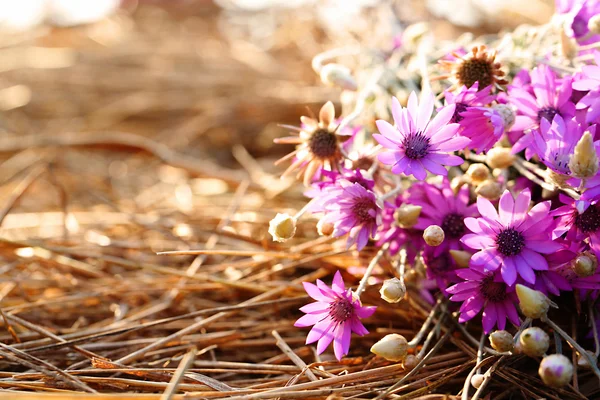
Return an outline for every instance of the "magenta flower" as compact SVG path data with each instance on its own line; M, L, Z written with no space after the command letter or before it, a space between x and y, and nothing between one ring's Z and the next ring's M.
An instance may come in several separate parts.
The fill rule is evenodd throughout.
M600 257L600 205L596 201L576 200L560 193L559 200L565 205L554 210L551 215L558 216L557 224L553 232L553 237L557 238L563 236L566 232L566 239L574 243L580 242L587 240L592 251L595 253L596 257Z
M600 118L600 52L596 51L594 54L596 65L587 65L582 67L581 79L574 81L572 85L573 89L580 91L590 91L580 99L576 106L577 110L587 109L586 118L586 123L594 122Z
M353 183L345 179L338 179L335 184L324 189L313 201L317 204L323 204L319 209L325 213L321 220L321 224L332 224L334 228L332 236L339 237L348 234L347 247L351 247L355 242L358 250L364 248L370 237L374 237L381 220L381 210L377 203L375 194L358 183Z
M505 329L507 317L515 326L520 324L516 306L518 300L513 287L506 284L498 273L484 272L475 267L467 269L457 269L456 274L464 281L448 288L447 292L451 294L450 301L463 302L460 308L459 322L463 323L475 317L483 309L482 326L487 335L496 325L500 330Z
M409 190L409 196L407 203L413 204L422 207L420 217L414 229L424 230L431 225L438 225L444 230L445 236L445 240L441 245L434 248L433 255L437 256L443 252L449 250L462 250L464 247L460 240L466 231L464 221L465 217L475 217L479 216L477 209L475 204L469 205L470 199L469 188L466 184L455 194L451 187L448 179L444 179L439 188L434 185L427 183L421 183L413 184Z
M340 271L336 271L331 288L317 278L317 285L306 282L302 283L308 295L317 301L299 308L306 314L295 322L294 326L299 327L313 326L306 339L306 344L317 342L317 353L321 354L333 342L334 354L338 360L348 354L352 332L362 336L369 333L359 319L370 317L375 312L376 307L362 305L359 299L355 297L350 289L346 289Z
M408 229L402 228L398 225L395 215L396 210L405 202L403 196L397 196L393 204L386 201L382 214L382 220L377 237L377 246L380 247L389 242L389 247L388 252L392 255L396 255L402 247L405 247L407 252L407 261L412 262L417 256L425 244L422 236L423 232L412 228Z
M479 82L475 82L470 88L464 86L456 93L449 91L445 91L444 94L447 105L455 104L455 110L450 123L459 123L463 128L469 126L468 122L464 122L463 112L474 106L485 106L493 102L496 96L490 94L492 87L491 85L479 91L478 90Z
M527 148L526 153L527 158L537 155L542 163L555 172L564 175L570 175L571 173L568 165L576 145L581 138L586 128L574 119L564 120L560 115L556 115L551 124L547 119L542 119L539 130L535 130L531 133L524 136L513 148L512 152L516 153L522 150L524 145Z
M523 131L538 128L543 118L551 123L555 115L559 115L565 119L573 117L575 113L575 106L570 100L572 92L571 85L571 77L565 77L560 84L557 77L552 69L544 64L541 64L531 72L531 83L533 91L533 95L525 89L519 87L511 86L508 91L508 100L512 105L516 107L518 114L515 119L515 123L512 129L518 131Z
M458 267L448 250L441 253L437 252L435 247L428 246L422 253L422 261L426 268L426 278L436 283L438 289L445 295L447 294L446 290L450 283L457 283L459 280L456 274Z
M500 139L505 132L505 123L501 113L496 109L488 107L471 107L461 114L468 125L460 132L460 136L468 137L470 141L469 147L479 153L491 149Z
M576 253L565 247L565 249L557 251L556 253L545 255L547 261L549 266L549 269L545 271L536 271L536 281L533 289L540 291L547 295L551 294L559 296L560 291L571 291L572 288L566 276L565 270L569 270L568 263L575 259Z
M516 281L518 273L527 283L535 284L535 275L534 270L548 270L548 263L542 255L552 253L562 248L560 244L552 241L550 236L553 219L549 214L550 206L550 201L538 203L529 211L531 196L530 190L525 189L514 199L508 190L504 192L499 201L498 213L490 201L480 196L477 200L477 205L481 218L465 218L465 226L474 233L465 235L461 240L465 245L481 251L474 254L471 260L473 266L482 267L486 272L500 270L501 276L508 285L512 286Z
M420 180L425 180L428 171L434 174L446 176L448 172L444 166L455 166L463 164L463 158L449 153L463 149L469 143L469 139L456 135L460 127L458 124L449 123L453 116L455 109L454 105L443 107L434 118L430 121L434 105L434 98L432 94L425 95L419 106L417 96L413 91L409 97L407 108L403 108L396 98L392 98L392 113L396 127L383 120L375 121L381 134L373 134L374 139L388 150L379 154L378 158L383 164L390 165L392 173L410 175Z
M574 16L567 31L568 35L576 39L579 45L595 43L600 40L600 35L590 33L588 25L590 19L594 16L600 14L600 2L592 0L585 0L581 1L575 1L571 2L570 13Z

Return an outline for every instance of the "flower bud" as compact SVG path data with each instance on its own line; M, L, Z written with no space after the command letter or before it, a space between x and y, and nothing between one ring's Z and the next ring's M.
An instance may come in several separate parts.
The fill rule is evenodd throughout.
M380 294L382 299L389 303L397 303L401 301L404 297L406 293L406 287L404 283L400 279L396 278L385 280L380 290Z
M477 374L473 375L470 382L472 386L476 389L479 389L483 383L485 379L485 376L482 374Z
M566 59L571 60L577 56L578 50L576 41L568 35L563 27L561 30L560 41L560 49L562 54Z
M561 387L566 385L571 381L574 370L571 361L565 356L561 354L553 354L542 358L538 372L541 378L546 385L553 387Z
M353 91L357 89L357 85L356 81L351 74L350 69L340 64L332 63L325 65L321 68L320 75L322 82L330 86L336 86L344 89Z
M499 352L506 352L513 351L514 347L514 339L512 335L508 331L504 330L499 330L492 332L489 336L490 343L493 349Z
M494 147L487 152L486 157L486 163L492 168L498 168L502 169L510 167L513 163L515 159L515 155L512 154L510 148L500 147Z
M280 242L284 242L290 239L295 235L296 229L296 219L292 217L287 214L278 213L275 218L272 219L269 224L269 228L268 232L272 235L273 241Z
M436 225L430 225L424 230L423 237L427 245L432 246L439 246L444 240L445 236L444 232L442 228Z
M503 192L501 184L495 181L491 180L487 180L477 186L475 190L476 194L485 198L492 201L499 199Z
M546 315L550 305L550 301L548 297L541 292L530 288L520 284L516 284L516 291L519 301L519 303L522 313L527 317L535 319Z
M408 371L412 370L416 367L419 362L419 358L417 356L413 355L409 355L404 359L403 364L404 369Z
M459 268L467 268L469 265L470 260L472 256L472 254L466 251L460 250L449 250L449 252L451 256L454 260Z
M587 277L595 274L598 265L598 261L595 255L589 252L585 252L576 257L576 258L573 262L572 267L573 271L580 277Z
M504 104L497 104L491 107L500 114L502 118L505 131L509 131L514 124L515 120L515 113L511 106Z
M584 355L579 354L578 358L577 365L585 369L590 369L591 367L588 358ZM586 349L586 353L591 357L595 364L597 364L597 358L596 354L592 351Z
M545 354L549 347L550 343L550 339L548 335L545 331L540 328L536 327L531 327L524 330L519 338L520 346L521 351L525 354L531 357L541 357Z
M384 358L390 361L401 361L406 358L408 349L408 343L404 336L397 334L389 334L382 338L371 347L370 351L375 354Z
M466 175L469 179L471 183L477 185L481 183L490 178L490 172L488 168L485 164L481 163L475 163L470 165L466 172Z
M596 152L592 135L589 131L586 131L576 145L573 154L570 159L568 165L572 175L572 176L582 179L594 177L598 171L598 165L599 161Z
M406 229L411 228L417 223L422 209L422 207L420 206L409 204L403 204L397 208L394 214L395 219L399 226Z
M588 20L588 27L589 31L593 34L600 34L600 14L597 14L593 16Z
M317 226L317 230L320 236L329 236L333 233L334 229L334 224L328 222L324 222L322 218L321 220L318 221Z

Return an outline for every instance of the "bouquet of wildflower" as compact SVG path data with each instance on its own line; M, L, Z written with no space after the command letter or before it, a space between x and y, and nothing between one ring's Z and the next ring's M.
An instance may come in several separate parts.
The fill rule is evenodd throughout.
M420 333L409 342L402 335L390 334L372 346L372 352L391 361L402 361L411 369L425 364L434 334L433 320L452 319L465 335L481 326L482 334L477 364L465 382L464 397L472 384L481 393L498 364L521 353L539 360L539 374L544 383L557 388L568 385L577 369L586 368L599 378L598 303L600 292L600 160L600 132L596 133L600 118L600 1L557 1L557 12L552 21L541 27L523 27L499 37L484 37L466 46L433 42L427 30L409 27L386 49L345 49L329 51L316 57L312 64L325 83L343 88L342 105L347 112L337 119L333 103L327 102L316 116L301 118L301 126L289 127L293 135L275 141L296 145L296 149L279 162L291 162L284 175L295 174L306 186L307 205L293 217L282 213L271 221L269 233L281 243L293 237L298 219L310 214L318 218L316 227L320 235L343 239L347 249L375 249L375 255L355 290L347 288L338 270L330 286L321 281L304 283L305 291L316 301L299 309L306 314L296 322L296 327L312 327L305 343L317 342L317 353L322 353L332 343L337 360L348 354L352 335L368 334L360 319L371 317L376 308L362 305L361 296L372 274L378 274L381 297L392 306L408 296L406 285L418 288L417 294L434 305ZM553 308L579 311L578 322L590 335L574 337L550 317ZM368 63L360 62L352 68L333 62L334 58L347 54L370 58ZM497 358L497 363L485 373L480 363L486 354ZM431 332L417 355L410 354L427 332ZM389 259L393 268L376 273L378 264ZM563 348L563 341L573 349L573 356ZM551 345L548 333L552 331L555 337ZM402 381L382 395L392 393Z

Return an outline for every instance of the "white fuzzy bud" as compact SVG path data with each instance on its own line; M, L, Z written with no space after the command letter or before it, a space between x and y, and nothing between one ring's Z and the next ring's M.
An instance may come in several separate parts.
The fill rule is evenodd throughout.
M515 159L515 155L512 154L510 148L500 147L494 147L487 152L486 157L486 162L491 168L495 168L504 169L510 167L513 163Z
M330 63L322 67L320 71L320 75L322 82L330 86L336 86L344 89L353 91L357 89L357 85L356 81L352 75L350 69L340 64Z
M485 181L491 177L490 171L487 166L482 163L475 163L470 165L465 174L469 179L471 183L477 185Z
M597 14L593 16L588 20L588 28L591 33L596 34L600 34L600 14Z
M422 207L420 206L409 204L403 204L397 208L394 214L395 219L399 226L406 229L411 228L417 223L422 209Z
M404 283L400 279L396 278L385 280L380 290L380 294L382 299L389 303L397 303L401 301L404 297L406 293L406 287Z
M442 228L436 225L429 225L425 230L423 234L423 238L428 245L433 247L441 245L445 238L445 234Z
M546 315L550 305L550 301L546 295L539 291L530 288L520 284L516 284L516 291L519 301L519 305L523 314L527 317L535 319Z
M590 132L586 131L576 145L573 154L570 159L568 165L572 175L577 178L584 179L595 176L599 168L599 161L596 152L593 138Z
M331 223L327 222L323 222L323 219L320 219L317 223L317 230L320 236L329 236L333 233L334 229L334 225Z
M585 252L576 257L572 265L573 270L578 276L583 277L587 277L595 274L598 266L598 261L595 255L589 252Z
M269 224L269 228L268 232L272 235L273 241L280 242L284 242L290 239L295 235L296 229L296 219L287 214L278 213L275 218L272 219Z
M538 372L541 378L546 385L553 387L562 387L568 384L572 378L574 370L571 361L565 356L561 354L553 354L542 358Z
M406 357L403 362L403 366L405 370L409 371L415 368L419 362L420 361L418 357L412 354L407 356Z
M396 334L389 334L382 338L371 347L370 351L375 354L384 358L390 361L401 361L406 358L408 349L408 342L402 335Z
M540 328L536 327L531 327L524 330L519 338L520 346L521 351L525 354L531 357L542 357L547 351L549 347L550 343L550 339L548 335L545 331Z
M485 379L485 376L482 374L474 374L472 377L470 382L472 386L476 389L479 389L483 383Z
M475 190L476 194L485 198L492 201L499 199L503 192L502 185L494 180L486 180L477 186Z
M512 107L506 104L497 104L491 107L500 114L502 118L505 131L509 131L514 124L516 115Z
M467 268L469 265L470 260L472 256L472 254L466 251L460 250L449 250L449 252L451 256L454 260L459 268Z
M492 332L489 336L490 343L493 349L499 352L506 352L513 351L514 347L514 339L512 335L508 331L504 330L499 330Z

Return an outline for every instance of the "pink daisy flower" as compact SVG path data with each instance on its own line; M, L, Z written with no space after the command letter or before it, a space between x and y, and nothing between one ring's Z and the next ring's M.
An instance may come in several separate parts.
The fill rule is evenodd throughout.
M517 327L520 323L516 307L518 300L513 287L506 284L498 273L480 271L477 267L467 269L457 269L456 274L465 281L448 288L447 292L451 294L450 301L463 302L460 308L459 322L463 323L475 317L483 309L482 325L485 333L490 333L496 325L501 330L505 329L507 317Z
M512 130L523 131L538 128L543 118L551 123L555 115L559 115L565 119L573 117L575 113L575 106L570 99L572 92L570 77L564 77L561 83L552 69L545 64L541 64L531 72L531 82L533 94L519 87L510 87L508 93L508 100L517 110L518 114L516 117Z
M568 196L560 193L559 200L565 205L553 210L552 215L558 216L556 228L552 231L555 238L563 236L566 232L566 239L574 243L581 242L585 240L588 242L591 249L597 257L600 257L600 203L595 201L579 200L575 200Z
M508 190L504 192L499 201L498 212L490 201L480 196L477 200L477 205L481 218L465 218L465 225L473 233L465 235L461 240L465 245L481 251L474 254L471 260L473 266L482 267L486 272L500 270L501 275L505 282L511 286L516 282L517 274L530 284L534 284L536 279L534 270L548 270L548 263L542 254L549 254L559 250L562 246L550 238L551 230L554 219L549 215L550 205L549 201L538 203L529 211L529 205L531 198L531 192L527 189L520 192L515 200Z
M596 51L594 54L596 65L587 65L582 67L581 79L574 81L572 85L573 89L585 92L590 91L580 99L576 106L577 110L582 110L587 109L586 116L586 122L590 123L597 121L600 117L600 51Z
M407 108L403 108L396 98L392 98L392 114L395 123L395 127L383 120L375 121L381 134L373 134L374 139L387 150L379 154L378 158L383 164L390 165L392 173L410 175L420 180L425 180L428 171L434 174L446 176L448 172L444 166L455 166L463 164L463 158L449 153L463 149L468 145L469 139L457 135L460 126L450 122L455 112L455 106L451 105L441 108L437 115L431 120L434 104L433 94L425 95L419 106L417 96L413 91L409 97Z
M405 201L403 196L397 196L393 204L386 201L382 214L382 223L379 228L377 246L382 247L384 244L389 243L389 247L388 251L391 256L396 255L402 247L405 247L407 252L407 261L412 262L417 256L425 244L422 236L423 232L413 228L406 229L400 227L396 219L395 212Z
M350 289L346 289L341 275L338 270L333 279L331 288L317 278L317 285L306 282L302 283L308 295L317 301L299 308L306 314L295 322L294 326L299 327L313 326L306 339L306 344L317 342L317 353L321 354L333 342L334 354L338 360L348 354L352 332L362 336L369 333L359 319L370 317L375 312L376 307L362 305L359 299L355 297Z
M332 237L339 237L348 234L347 248L356 243L358 251L365 247L370 237L374 237L381 220L381 209L377 203L375 194L358 183L353 183L345 179L338 179L335 184L324 189L322 193L313 200L318 204L322 204L320 211L325 213L320 223L333 225Z
M422 207L418 222L414 227L415 229L424 230L431 225L438 225L444 230L445 236L444 242L439 246L435 247L433 255L436 256L447 250L462 250L464 247L460 240L465 232L464 217L475 217L479 216L477 209L475 204L469 205L470 200L469 187L464 184L455 195L451 187L448 179L444 179L442 183L439 187L428 183L421 183L413 184L409 190L409 198L407 202Z

